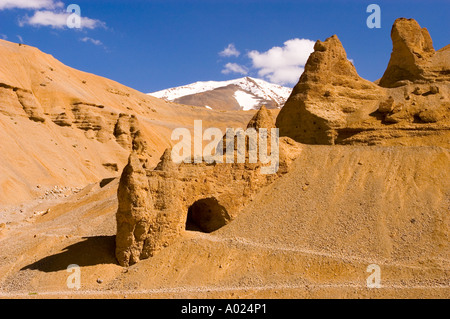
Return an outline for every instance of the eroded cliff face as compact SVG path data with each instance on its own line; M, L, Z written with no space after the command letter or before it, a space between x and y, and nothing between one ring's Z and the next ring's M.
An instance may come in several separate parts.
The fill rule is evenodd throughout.
M450 148L450 95L448 48L435 52L429 34L413 20L397 19L392 32L394 47L389 67L379 85L361 78L353 65L348 59L345 51L337 36L333 36L323 41L318 41L306 65L305 70L288 101L277 117L276 124L281 136L279 143L279 169L276 174L268 175L261 174L262 163L251 164L247 158L244 164L174 164L167 149L154 171L148 168L143 142L135 139L128 165L124 170L119 188L119 209L117 213L117 242L116 255L120 265L127 266L152 256L165 247L169 246L185 229L210 232L230 223L259 192L291 169L293 161L301 155L304 144L397 145L424 146L429 145ZM248 128L275 128L270 112L263 107L248 124ZM225 135L220 146L225 153L229 142ZM332 151L327 160L336 161ZM237 153L236 139L232 150ZM301 188L307 191L309 183Z
M124 113L118 113L104 106L82 101L75 98L67 105L63 108L59 107L45 105L44 108L34 93L30 90L12 86L0 82L0 98L2 102L0 105L0 112L13 118L18 117L26 117L30 120L40 123L51 122L61 127L70 127L76 129L81 130L88 139L96 140L102 143L106 143L111 140L116 142L129 152L131 149L131 143L132 135L135 131L137 127L137 121L135 115Z
M358 75L354 66L348 59L345 51L338 37L334 35L323 42L319 41L315 44L314 51L309 58L299 82L295 87L292 94L281 111L275 125L280 128L280 135L290 137L299 142L309 144L334 144L337 138L337 130L347 126L351 123L365 117L377 109L380 97L384 95L383 90L373 83L363 79Z
M152 165L157 165L160 154L170 145L170 138L173 127L183 127L197 119L203 120L205 125L222 127L233 127L247 122L253 114L246 112L221 112L166 102L130 88L108 79L71 68L34 47L0 40L0 141L0 204L12 205L19 204L44 196L46 191L52 189L57 185L61 187L79 187L118 175L126 164L132 147L133 136L139 128L148 143L148 151L152 157Z
M288 138L284 138L279 141L280 149L280 166L276 174L261 174L261 168L267 165L260 163L250 163L247 156L245 163L225 164L227 163L176 164L171 160L171 149L165 151L155 169L150 169L147 165L144 143L134 140L134 146L127 165L123 171L118 192L119 207L117 215L116 257L122 266L128 266L154 255L163 248L169 246L185 229L210 233L226 225L234 219L259 190L287 172L293 160L301 151L301 145ZM258 112L248 125L258 130L260 125L274 127L273 119L265 108ZM226 144L225 140L221 143Z
M410 19L400 18L395 21L391 33L393 45L393 50L389 64L380 82L380 86L389 88L396 87L411 83L421 83L437 81L450 81L450 72L449 68L450 58L450 47L448 46L436 52L433 46L432 38L426 28L421 28L417 21Z
M377 85L359 77L352 63L348 61L344 48L335 35L323 42L318 41L306 65L305 70L289 99L277 118L276 124L280 129L280 135L290 137L301 143L330 145L338 144L387 145L438 145L448 147L450 142L450 77L450 50L448 46L436 52L433 47L431 37L425 28L421 28L415 20L401 18L396 20L392 30L393 51L386 72Z
M133 151L130 155L128 165L125 167L120 180L118 191L119 204L117 218L117 228L116 243L117 259L123 264L130 264L138 261L142 253L150 224L154 219L153 201L146 172L147 159L145 157L145 149L144 145L135 140Z

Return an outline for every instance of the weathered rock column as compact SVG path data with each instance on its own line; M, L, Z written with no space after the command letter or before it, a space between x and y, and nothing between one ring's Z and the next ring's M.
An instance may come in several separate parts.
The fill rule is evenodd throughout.
M118 200L119 204L118 211L116 215L117 226L116 245L116 257L119 263L123 266L127 266L135 263L140 260L145 240L146 240L150 223L153 216L151 216L153 206L151 194L149 191L149 183L146 172L146 168L147 160L145 156L145 144L138 131L133 141L133 150L129 158L129 161L122 174L118 190Z

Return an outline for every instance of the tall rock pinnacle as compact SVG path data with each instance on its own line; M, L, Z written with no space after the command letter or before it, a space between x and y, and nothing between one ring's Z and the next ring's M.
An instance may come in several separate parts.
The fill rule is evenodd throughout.
M299 142L309 144L334 144L336 137L336 130L345 126L355 118L359 118L363 114L376 110L381 89L373 83L363 79L358 74L353 64L348 60L347 55L338 37L335 35L323 41L317 41L313 52L309 58L299 82L277 118L276 125L280 130L280 136L287 136Z
M381 87L396 87L407 84L410 82L416 82L420 83L425 81L442 80L443 75L446 80L450 79L448 67L450 56L449 48L435 52L430 34L426 28L421 28L417 21L413 19L399 18L395 22L392 28L391 35L393 45L393 49L388 66L380 82Z

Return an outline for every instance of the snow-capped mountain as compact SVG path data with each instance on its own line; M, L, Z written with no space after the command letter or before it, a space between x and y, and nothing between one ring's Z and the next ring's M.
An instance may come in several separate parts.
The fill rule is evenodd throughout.
M204 107L219 110L246 110L259 109L263 104L268 108L281 108L284 104L291 93L293 89L270 83L263 80L246 77L238 79L227 81L216 81L198 82L183 86L168 89L148 94L159 98L177 103Z

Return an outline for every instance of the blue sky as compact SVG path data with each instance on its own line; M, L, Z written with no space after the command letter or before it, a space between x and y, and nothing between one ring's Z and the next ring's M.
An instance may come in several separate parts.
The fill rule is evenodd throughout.
M437 50L450 43L450 1L446 0L351 1L227 0L134 0L130 1L62 0L0 0L0 38L35 46L69 66L112 79L143 92L151 92L198 81L213 80L227 80L248 75L290 86L299 78L312 42L337 34L361 76L373 81L381 77L387 65L392 47L390 36L391 26L397 17L413 18L429 30ZM81 9L83 29L71 29L61 23L60 17L64 17L66 8L71 3L77 4ZM372 3L378 4L381 9L381 29L369 29L366 24L367 16L366 7Z

